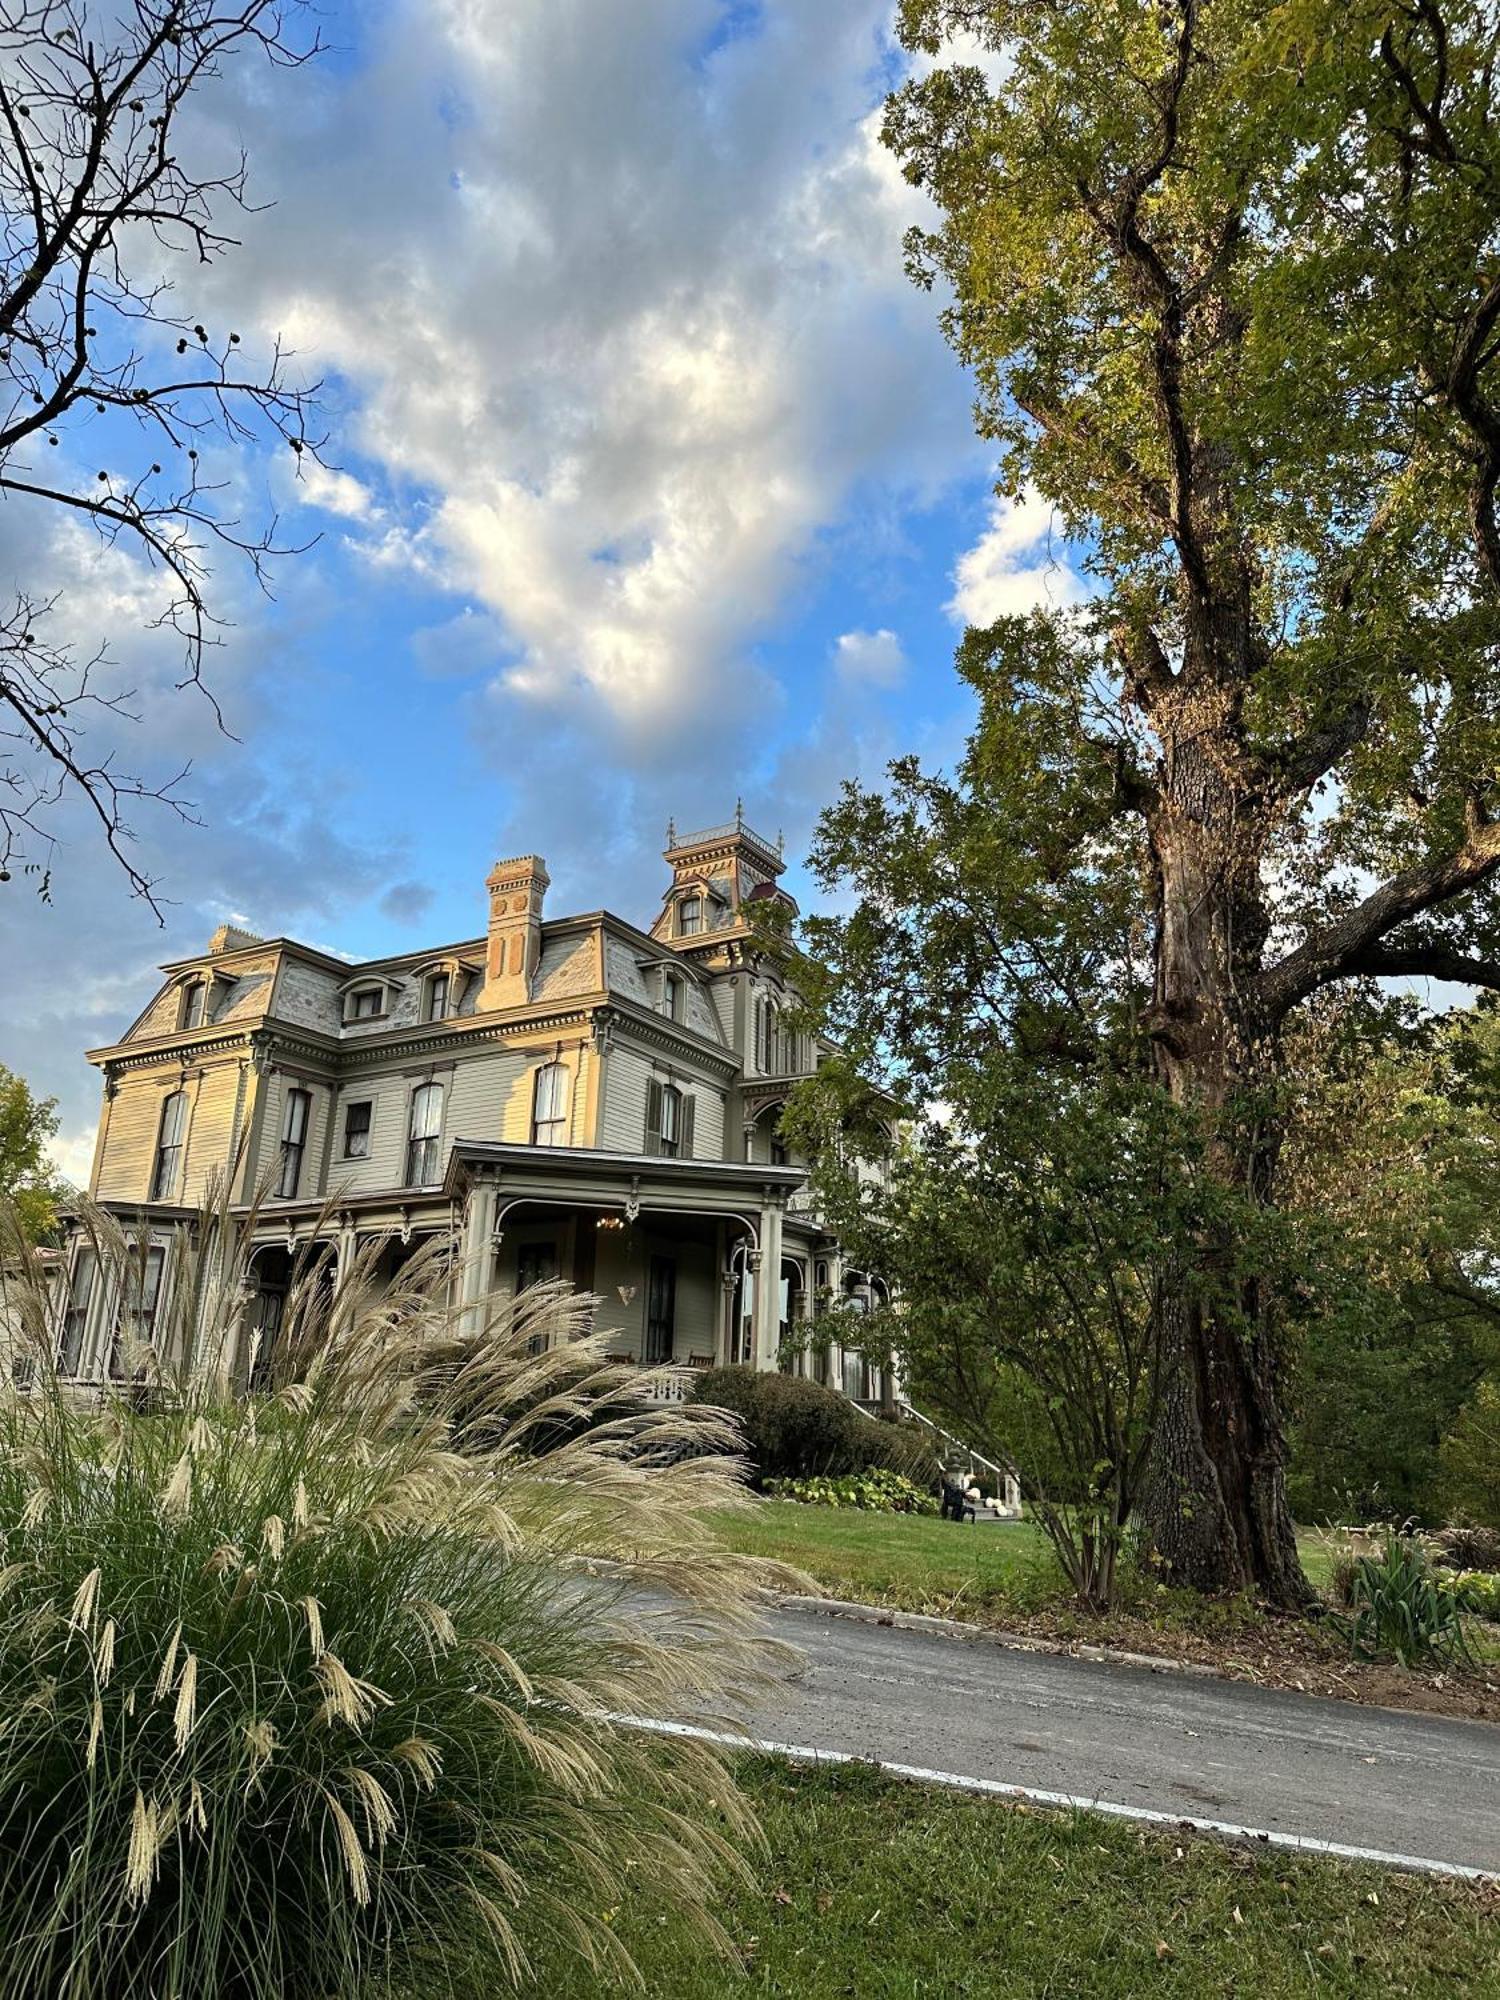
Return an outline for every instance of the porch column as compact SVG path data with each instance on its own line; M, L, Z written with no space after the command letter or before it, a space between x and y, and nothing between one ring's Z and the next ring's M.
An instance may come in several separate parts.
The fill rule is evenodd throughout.
M816 1262L810 1252L803 1266L803 1280L800 1291L800 1310L798 1316L798 1335L801 1343L797 1363L798 1373L808 1379L816 1379L816 1360L812 1345L815 1334L815 1286Z
M754 1365L759 1371L776 1369L780 1335L780 1287L782 1244L782 1209L779 1199L772 1197L762 1208L760 1216L760 1255L755 1287L754 1342Z
M461 1303L462 1309L461 1326L465 1333L478 1333L483 1326L485 1301L491 1288L494 1230L498 1192L493 1181L485 1177L471 1184L465 1208L460 1244L462 1270Z
M732 1363L734 1356L734 1314L738 1280L737 1274L733 1268L721 1269L721 1298L717 1321L715 1352L715 1365L721 1367Z
M833 1310L842 1303L843 1263L841 1254L835 1250L826 1259L828 1274L828 1309ZM843 1391L843 1351L840 1343L831 1339L827 1348L826 1377L828 1386Z
M358 1252L358 1236L352 1215L345 1213L340 1214L336 1245L335 1295L343 1289L351 1277Z

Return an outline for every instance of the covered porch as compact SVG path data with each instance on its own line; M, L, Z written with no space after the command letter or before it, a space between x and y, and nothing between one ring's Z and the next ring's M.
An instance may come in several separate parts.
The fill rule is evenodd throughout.
M552 1277L601 1296L600 1324L611 1337L610 1352L631 1363L704 1368L734 1362L765 1368L778 1366L788 1290L769 1274L782 1272L787 1202L804 1177L798 1168L624 1155L591 1150L457 1142L445 1188L462 1218L459 1259L464 1304L478 1315L486 1294L512 1294Z

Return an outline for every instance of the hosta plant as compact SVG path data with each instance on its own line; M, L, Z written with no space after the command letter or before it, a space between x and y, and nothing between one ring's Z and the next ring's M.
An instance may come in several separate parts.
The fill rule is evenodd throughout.
M774 1497L806 1504L851 1507L862 1510L891 1513L938 1513L938 1503L932 1494L903 1473L883 1468L873 1468L865 1471L836 1477L789 1478L767 1482L767 1492Z
M723 1710L769 1669L752 1602L765 1568L719 1551L701 1517L739 1496L734 1433L716 1411L649 1396L650 1380L606 1365L590 1302L552 1284L463 1322L449 1298L461 1289L443 1248L418 1253L389 1281L372 1244L338 1286L314 1257L294 1284L274 1355L247 1345L228 1213L206 1214L173 1250L153 1349L122 1348L123 1385L86 1401L55 1379L48 1298L14 1232L4 1252L6 1312L24 1386L0 1388L0 1994L103 2000L354 2000L431 1957L454 1927L481 1926L492 1944L496 1987L525 1978L528 1941L559 1934L582 1960L629 1970L606 1913L625 1899L647 1899L721 1948L713 1898L753 1849L754 1829L725 1767L704 1745L632 1732L612 1716L671 1718ZM88 1217L116 1297L137 1251L103 1215Z

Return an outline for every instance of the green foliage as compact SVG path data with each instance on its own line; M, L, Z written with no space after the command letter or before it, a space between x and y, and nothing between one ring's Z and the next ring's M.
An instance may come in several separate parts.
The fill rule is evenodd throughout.
M1492 1622L1500 1622L1500 1574L1484 1571L1459 1571L1452 1576L1451 1584L1456 1600L1462 1610Z
M1343 1622L1354 1655L1363 1659L1394 1657L1408 1668L1434 1660L1447 1663L1470 1660L1457 1594L1451 1582L1432 1566L1420 1541L1412 1535L1391 1536L1380 1556L1357 1557L1347 1586L1348 1616Z
M18 1304L35 1375L28 1395L0 1388L0 1824L0 1941L6 1992L140 2000L361 2000L463 1912L486 1939L488 1991L518 1983L539 1943L573 1965L630 1972L606 1910L644 1894L713 1949L715 1886L740 1867L754 1832L725 1769L690 1745L650 1746L608 1724L606 1711L680 1715L763 1668L745 1616L750 1584L771 1571L721 1554L701 1514L736 1497L731 1430L710 1411L648 1402L640 1385L602 1360L610 1335L588 1332L589 1305L557 1285L478 1329L458 1326L445 1247L417 1255L388 1286L378 1275L379 1243L362 1254L335 1297L311 1270L290 1294L268 1399L233 1393L245 1356L244 1295L219 1269L219 1217L204 1215L168 1261L158 1347L127 1352L136 1389L87 1407L53 1379L56 1328L40 1283ZM645 1575L688 1614L679 1633L647 1634L632 1606ZM117 1287L137 1248L90 1211L108 1282ZM549 1413L606 1412L611 1420L547 1449ZM166 1364L186 1332L196 1335L191 1373Z
M1459 1416L1448 1436L1443 1441L1440 1454L1441 1491L1448 1511L1454 1516L1467 1518L1484 1527L1500 1530L1500 1381L1486 1380Z
M1135 0L902 0L900 35L927 56L889 103L884 136L934 218L907 239L912 276L943 295L943 328L977 384L979 430L999 448L998 489L1071 536L1093 584L1077 611L1002 620L965 638L959 670L980 696L980 722L954 785L900 761L883 793L848 789L820 835L819 864L828 883L858 892L853 914L808 933L827 965L832 1031L848 1052L843 1117L859 1115L858 1068L873 1056L887 1086L926 1085L956 1109L960 1144L984 1130L946 1068L980 1068L992 1047L1049 1079L1147 1075L1200 1120L1203 1158L1225 1204L1164 1239L1174 1331L1152 1529L1177 1572L1206 1587L1256 1585L1288 1604L1300 1597L1279 1452L1289 1317L1307 1318L1317 1245L1247 1211L1273 1208L1286 1111L1282 1028L1323 989L1412 974L1500 987L1500 344L1495 343L1500 161L1492 7L1473 0L1394 8L1385 0L1212 0L1148 7ZM1399 1358L1379 1355L1355 1397L1426 1404L1412 1434L1439 1421L1450 1383L1402 1379ZM1336 1331L1304 1416L1309 1466L1339 1425L1322 1392L1337 1382ZM1362 1411L1340 1477L1368 1489ZM1416 1449L1399 1469L1405 1489L1419 1483Z
M1377 1010L1362 1001L1341 1001L1304 1020L1292 1040L1282 1192L1320 1272L1317 1311L1305 1314L1289 1401L1293 1423L1289 1488L1297 1518L1365 1522L1386 1518L1437 1521L1450 1509L1439 1478L1438 1446L1500 1353L1500 1213L1492 1195L1500 1164L1500 1011L1485 1003L1433 1025L1412 1020L1410 1002Z
M770 1480L765 1484L772 1497L804 1504L856 1508L864 1511L909 1514L935 1514L939 1511L937 1497L901 1473L880 1468L834 1478L824 1477Z
M801 1377L735 1366L704 1371L695 1378L693 1392L696 1402L730 1412L740 1422L746 1450L760 1480L842 1476L875 1468L891 1468L923 1484L936 1472L929 1445L907 1425L873 1421L842 1394Z
M59 1130L55 1099L36 1099L23 1079L0 1064L0 1198L12 1201L29 1243L47 1241L55 1230L57 1206L69 1192L47 1161L46 1144Z

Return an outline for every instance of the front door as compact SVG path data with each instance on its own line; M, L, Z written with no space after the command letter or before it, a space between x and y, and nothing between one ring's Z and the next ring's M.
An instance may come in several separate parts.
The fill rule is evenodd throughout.
M672 1358L674 1340L675 1290L676 1267L673 1259L654 1255L650 1261L647 1307L644 1360L649 1365L663 1364Z

